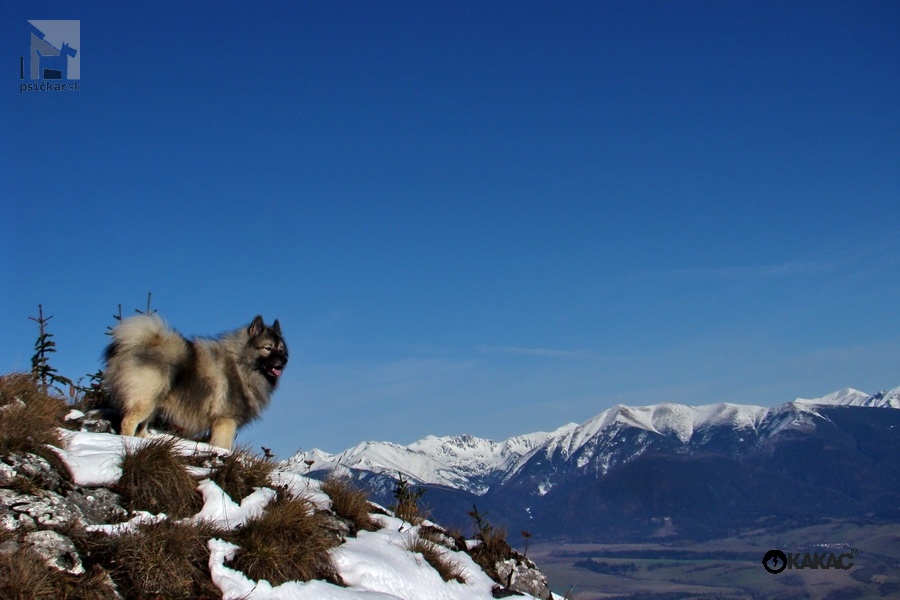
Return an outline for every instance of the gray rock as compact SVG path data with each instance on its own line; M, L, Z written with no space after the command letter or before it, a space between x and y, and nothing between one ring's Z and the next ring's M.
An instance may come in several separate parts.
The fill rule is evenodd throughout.
M12 467L4 462L0 458L0 486L5 487L10 485L14 480L17 475L17 471Z
M0 528L4 529L8 531L27 530L34 529L36 525L34 520L26 514L6 510L4 506L0 505ZM0 503L4 499L0 496Z
M114 429L112 425L112 419L115 411L104 409L89 410L87 414L74 419L73 420L81 431L97 433L114 433Z
M66 498L81 510L85 524L89 525L118 523L127 520L128 512L121 504L122 500L120 495L106 488L80 488L76 487L66 494Z
M0 489L0 521L4 528L14 530L33 526L50 528L63 526L71 522L83 522L83 514L77 505L70 502L55 492L40 490L34 495L21 493L10 489Z
M330 536L338 543L343 543L345 539L352 536L352 526L349 521L333 513L320 511L319 515L322 517L322 524Z
M10 482L17 476L25 478L41 488L49 490L56 490L60 487L62 479L58 472L53 468L47 460L33 453L15 453L0 459L6 468L0 468L0 481L9 476L9 469L13 472Z
M80 575L86 572L73 542L68 538L54 531L43 530L29 533L24 537L24 546L32 551L42 558L49 567L75 575Z
M530 595L543 600L547 600L552 597L547 578L530 559L519 557L499 561L496 565L497 572L501 581L505 582L509 590Z
M105 419L95 418L88 416L78 421L81 431L96 433L114 433L114 432L111 422Z

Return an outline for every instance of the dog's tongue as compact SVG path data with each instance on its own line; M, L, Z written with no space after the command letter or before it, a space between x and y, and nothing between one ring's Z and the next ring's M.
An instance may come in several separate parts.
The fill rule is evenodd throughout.
M274 376L279 377L282 375L282 369L274 368L273 367L270 371Z

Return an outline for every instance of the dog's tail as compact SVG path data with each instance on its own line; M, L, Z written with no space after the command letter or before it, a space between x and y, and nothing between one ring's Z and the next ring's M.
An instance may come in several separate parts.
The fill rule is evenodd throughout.
M156 315L139 315L125 319L112 329L114 344L120 350L141 346L145 347L160 344L165 339L177 334L169 329L161 318Z
M111 404L119 408L123 416L123 431L132 436L140 425L134 421L135 410L141 422L150 417L157 406L158 401L170 386L174 367L188 354L188 342L172 329L168 328L162 319L155 315L139 315L122 320L111 332L112 340L105 352L106 368L104 376L104 387L109 392Z

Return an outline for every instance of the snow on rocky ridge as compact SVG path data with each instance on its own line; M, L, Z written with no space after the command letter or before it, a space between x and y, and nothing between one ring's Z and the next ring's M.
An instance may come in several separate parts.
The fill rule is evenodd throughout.
M298 453L283 463L284 468L297 471L365 471L392 476L401 473L415 482L449 487L481 495L487 492L493 484L509 479L535 454L572 456L587 444L598 444L598 439L611 435L621 428L631 428L675 438L683 444L712 427L727 427L757 431L763 422L777 422L776 429L792 426L798 419L796 413L814 411L816 406L825 405L900 408L900 387L872 395L848 388L817 399L801 399L771 407L722 403L699 406L665 403L636 407L618 405L604 411L581 424L569 423L552 432L538 432L514 437L501 442L466 435L446 437L429 436L407 446L386 442L365 442L336 455L316 450Z
M394 474L400 472L418 482L427 482L481 494L490 486L483 480L498 472L503 472L514 468L522 458L543 445L549 437L558 434L561 430L551 433L539 432L511 438L502 442L497 442L468 435L445 437L428 436L407 446L386 442L364 442L338 455L329 454L318 450L298 453L283 463L285 469L304 472L307 461L313 461L312 469L316 471L349 469Z
M208 541L210 578L225 598L255 598L269 600L426 600L489 600L498 586L467 553L441 548L459 567L465 582L445 581L420 555L408 550L422 525L414 526L388 514L372 514L380 529L376 531L360 531L329 552L345 587L317 580L307 582L291 581L275 586L264 580L255 581L226 564L239 548L233 544L219 539ZM114 486L122 474L119 464L125 448L137 448L148 440L105 433L62 431L65 441L64 448L53 448L68 468L75 486L87 491ZM274 489L260 487L237 504L211 479L203 479L198 486L204 501L201 511L186 521L208 521L232 529L261 513L276 496ZM0 515L6 515L0 526L20 527L23 520L15 515L41 514L42 524L47 511L57 510L66 503L61 497L49 504L48 498L57 498L55 492L43 491L34 497L15 491L0 488L7 495L0 497ZM308 499L320 510L330 510L331 500L321 489L318 481L291 471L277 468L270 478L273 486L281 486ZM166 515L136 511L129 521L112 524L83 523L89 530L118 535L144 524L167 519ZM176 439L176 449L186 455L225 452L205 444ZM15 478L15 461L0 462L6 476ZM509 560L512 582L519 573L521 565ZM552 597L544 582L541 597ZM80 575L85 570L69 569L70 574ZM64 546L67 560L74 551ZM43 533L59 536L51 531L38 531L35 535ZM537 572L532 568L529 577Z
M900 408L900 387L887 391L883 391L873 395L869 395L863 392L850 388L843 389L818 399L796 399L794 403L807 404L852 406L869 407Z

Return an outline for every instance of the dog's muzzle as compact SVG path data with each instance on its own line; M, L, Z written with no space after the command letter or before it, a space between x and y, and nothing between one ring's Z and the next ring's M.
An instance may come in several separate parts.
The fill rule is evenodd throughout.
M278 356L273 360L264 362L262 366L265 373L271 377L276 379L281 376L284 368L288 360L286 356Z

